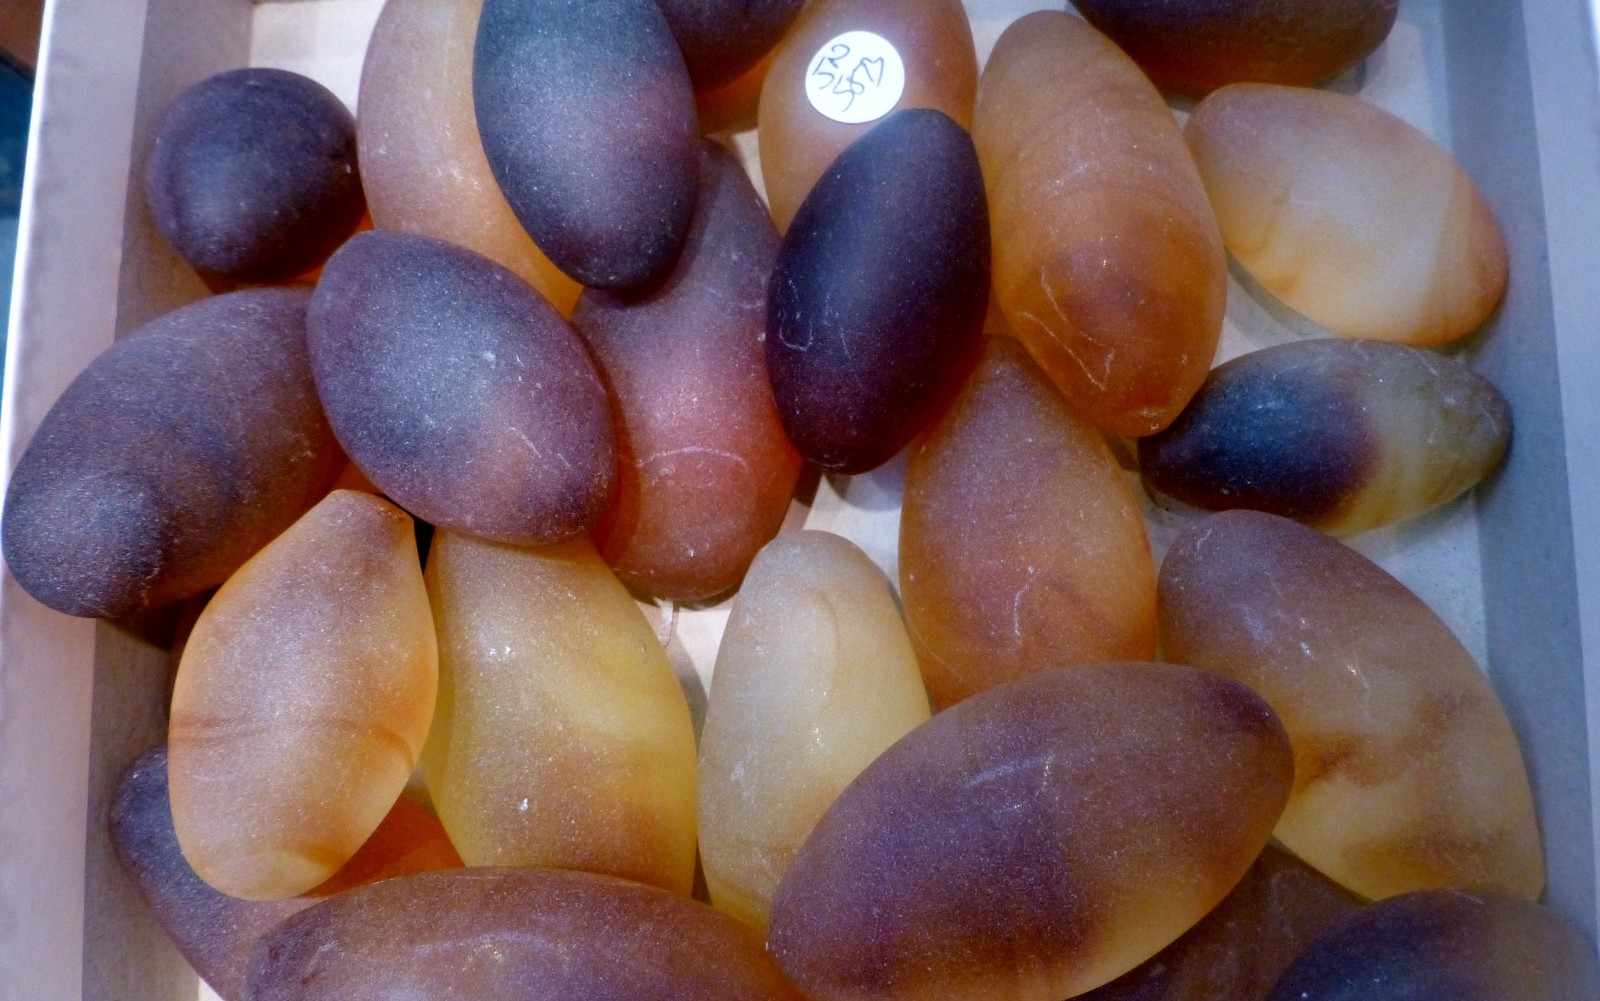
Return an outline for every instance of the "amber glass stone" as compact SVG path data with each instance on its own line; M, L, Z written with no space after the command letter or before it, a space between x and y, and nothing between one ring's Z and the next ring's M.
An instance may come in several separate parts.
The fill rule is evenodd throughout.
M1102 434L1065 404L1016 340L990 337L976 371L946 415L913 449L901 513L899 553L901 592L909 630L934 702L945 707L988 687L1041 670L1110 659L1151 659L1156 651L1155 572L1139 506Z
M389 812L419 760L433 714L438 678L437 644L409 517L386 501L368 494L341 490L332 493L236 572L201 613L184 649L173 691L169 737L169 783L175 832L189 865L210 885L233 896L266 901L301 894L322 883L351 858Z
M1506 712L1476 662L1446 626L1417 596L1375 564L1336 540L1288 519L1252 511L1230 511L1201 520L1173 543L1159 573L1159 612L1165 656L1230 675L1256 688L1284 721L1295 752L1295 790L1275 835L1291 851L1359 894L1373 899L1448 886L1536 899L1544 886L1545 872L1527 772Z
M973 127L990 199L994 243L994 291L1006 321L1068 401L1097 426L1127 435L1147 435L1169 424L1199 387L1211 365L1222 328L1227 276L1221 236L1198 172L1166 103L1137 66L1115 45L1084 22L1062 12L1037 12L1014 22L998 40L981 80Z
M695 742L688 705L663 649L637 605L583 537L558 546L526 550L439 531L432 542L427 571L428 594L438 622L441 672L439 706L422 762L430 795L453 841L468 865L548 865L606 873L689 894L695 859Z
M1218 90L1196 106L1184 129L1229 250L1263 288L1311 320L1343 336L1430 346L1456 340L1484 323L1501 300L1509 277L1507 252L1499 226L1478 189L1449 153L1396 116L1347 94L1262 84L1238 84Z
M827 807L858 773L904 734L929 718L929 704L889 582L862 550L840 536L806 530L782 535L763 548L736 600L719 650L702 734L698 794L701 857L713 904L764 932L768 923L772 896L793 855Z

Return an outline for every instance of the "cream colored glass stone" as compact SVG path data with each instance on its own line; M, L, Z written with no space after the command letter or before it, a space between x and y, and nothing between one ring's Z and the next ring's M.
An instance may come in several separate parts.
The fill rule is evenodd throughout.
M1395 116L1347 95L1286 86L1241 83L1218 90L1196 107L1185 132L1218 217L1227 248L1262 286L1306 317L1344 336L1431 346L1450 341L1474 329L1488 317L1504 293L1509 266L1499 226L1473 183L1448 153Z
M847 540L825 532L807 531L779 536L756 556L736 601L717 658L702 741L699 798L702 862L714 906L765 932L773 894L789 862L821 814L864 767L904 734L929 717L929 705L908 639L887 580L862 551Z

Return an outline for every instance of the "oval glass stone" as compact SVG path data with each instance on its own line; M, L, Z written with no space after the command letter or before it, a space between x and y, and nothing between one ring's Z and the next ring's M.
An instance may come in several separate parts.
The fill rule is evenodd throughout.
M1426 350L1379 342L1320 339L1278 345L1241 356L1215 369L1181 416L1164 431L1139 441L1140 471L1147 487L1207 510L1246 508L1285 516L1334 534L1352 534L1415 517L1468 491L1498 466L1510 442L1511 426L1507 403L1493 385L1457 360Z
M415 768L433 715L438 678L437 644L409 517L379 497L338 489L230 577L199 617L183 651L173 692L169 737L169 779L174 827L185 857L198 875L217 890L246 899L275 899L304 893L328 878L354 855L388 813Z
M641 296L588 291L572 321L595 355L608 388L617 429L618 475L615 497L593 533L601 555L627 585L648 594L684 603L706 599L735 588L756 552L779 530L802 464L783 431L767 376L764 351L767 287L779 242L771 221L737 159L717 144L704 145L696 218L672 272L662 284Z
M1580 930L1551 910L1526 901L1447 890L1417 892L1379 902L1330 931L1309 948L1272 991L1269 1001L1367 1001L1376 995L1416 1001L1586 1001L1600 996L1600 972L1592 947Z
M1170 423L1203 381L1220 339L1226 295L1226 264L1216 219L1182 136L1161 96L1132 60L1085 22L1056 10L1027 15L1007 28L995 46L980 83L973 133L983 164L995 237L994 294L1008 324L1073 407L1098 426L1126 435L1147 435Z
M1170 547L1159 576L1159 610L1163 649L1168 657L1230 675L1255 687L1283 719L1295 751L1295 792L1275 833L1285 847L1351 889L1372 899L1449 885L1534 899L1544 886L1545 873L1527 773L1506 712L1469 653L1424 603L1381 568L1337 541L1287 519L1257 512L1235 511L1212 516L1189 529Z
M1103 984L1149 958L1201 918L1231 890L1259 854L1288 794L1293 764L1282 727L1262 700L1241 683L1175 665L1121 663L1085 666L1038 674L981 693L934 717L885 752L849 786L819 822L784 876L774 903L769 948L797 987L813 998L1057 1001Z
M989 231L982 176L971 140L960 126L936 110L895 112L845 151L812 190L783 240L768 293L767 362L783 426L802 455L826 470L863 473L887 461L944 408L969 370L978 349L989 289Z
M525 550L438 531L434 538L427 568L428 591L439 627L441 679L439 707L424 757L424 773L433 802L454 843L468 865L549 865L611 874L689 894L695 863L695 737L686 700L661 645L635 603L584 538L553 547Z
M1102 435L1062 400L1016 340L990 337L977 370L946 415L912 451L901 516L899 554L901 592L909 631L935 704L945 707L988 687L1041 670L1110 659L1151 659L1156 651L1155 578L1149 543L1139 507Z
M4 559L26 592L53 609L79 616L119 616L177 601L217 585L322 497L344 461L316 395L307 354L305 320L309 294L304 290L260 289L213 297L176 310L143 326L102 353L75 379L42 420L8 483L3 524Z
M476 116L487 160L509 204L532 238L559 268L585 286L612 288L636 287L660 276L670 266L690 223L695 193L698 133L693 90L684 61L664 16L653 0L485 0L476 41L473 83Z
M615 476L612 426L603 385L582 342L551 305L514 275L480 255L430 237L375 231L353 237L327 264L308 313L312 369L331 424L350 457L385 494L424 520L450 530L517 544L549 543L572 537L592 526L609 500Z
M701 739L698 797L701 856L712 903L764 933L773 895L788 864L821 815L850 781L894 742L929 717L928 700L889 583L865 554L846 539L823 532L807 531L781 535L760 551L737 597L719 649Z
M1228 84L1247 81L1306 86L1322 83L1365 58L1380 46L1395 24L1399 0L1187 0L1181 3L1151 3L1146 0L1076 0L1074 5L1084 18L1123 48L1159 85L1197 94Z
M1184 129L1230 252L1266 290L1309 319L1343 336L1432 346L1453 340L1481 325L1501 299L1509 270L1500 227L1474 184L1446 152L1405 122L1352 96L1293 87L1241 83L1214 92L1196 107Z
M435 237L481 253L529 283L565 315L571 313L581 287L557 268L534 243L509 206L491 172L478 131L472 96L472 62L482 0L386 0L370 39L362 69L357 133L362 175L373 223L380 228Z
M874 33L893 48L904 68L904 90L891 110L932 107L964 127L970 125L978 75L975 48L967 13L959 0L818 0L808 4L776 50L762 91L758 115L760 153L764 185L773 217L780 231L786 231L803 201L837 156L873 127L874 122L848 123L834 120L814 108L807 89L828 82L817 73L831 73L833 87L847 97L852 89L876 88L873 63L862 66L859 57L837 56L827 43L851 31ZM828 58L844 58L839 66L824 65Z
M266 283L287 280L320 264L355 230L365 211L353 117L335 95L308 77L275 68L244 68L212 76L185 91L164 115L144 172L145 194L153 223L179 254L200 272L245 281Z
M191 966L226 1001L242 998L246 965L256 940L282 920L332 894L359 885L401 875L462 865L438 821L402 796L358 852L327 882L301 896L269 901L247 901L225 895L206 884L186 862L176 838L168 793L168 756L164 744L140 756L122 776L114 793L108 819L110 840L119 862L170 939Z
M697 91L710 90L729 83L751 68L778 43L803 6L804 0L657 0L678 43Z
M354 998L472 998L490 1001L537 998L541 1001L592 1001L603 998L647 998L662 1001L804 1001L784 980L751 931L709 907L647 886L609 877L549 869L473 868L384 881L340 896L295 915L259 942L251 962L246 996L252 1001L344 1001Z

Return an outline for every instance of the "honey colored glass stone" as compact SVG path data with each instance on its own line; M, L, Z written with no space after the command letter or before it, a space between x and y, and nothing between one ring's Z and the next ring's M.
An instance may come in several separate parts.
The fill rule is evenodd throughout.
M1334 534L1352 534L1415 517L1448 501L1474 486L1499 465L1511 438L1510 412L1495 387L1460 361L1429 350L1379 342L1320 339L1287 343L1246 354L1215 369L1184 412L1168 429L1139 441L1139 466L1147 487L1209 510L1245 508L1282 515Z
M865 554L846 539L823 532L807 531L778 536L758 555L736 600L718 653L701 742L699 785L700 849L711 900L717 907L764 932L779 879L812 827L845 786L895 741L929 718L928 700L889 583Z
M1347 95L1290 87L1240 83L1214 92L1196 107L1184 130L1231 253L1265 289L1308 318L1343 336L1431 346L1451 341L1478 327L1501 301L1509 266L1500 229L1479 191L1448 153L1395 116Z
M535 550L518 549L440 531L434 536L426 578L440 633L441 684L437 717L424 755L424 775L439 816L468 865L546 865L606 873L689 894L695 861L695 739L687 702L659 641L632 599L585 539Z
M708 906L651 887L594 874L530 868L473 868L390 880L341 895L287 920L260 942L251 961L248 996L253 1001L346 1001L357 998L470 998L485 1001L596 1001L600 999L650 999L654 1001L804 1001L784 980L752 932Z
M960 0L816 0L806 6L776 50L763 89L758 113L760 154L765 189L773 217L780 231L786 231L804 199L835 158L873 126L872 122L853 124L838 122L816 110L807 95L808 80L823 44L848 31L873 32L894 47L904 65L904 91L894 109L929 108L939 110L965 128L970 126L978 76L975 47L967 14Z
M1305 952L1270 994L1270 1001L1372 1001L1377 998L1429 1001L1589 1001L1600 996L1600 973L1592 947L1580 930L1549 909L1521 900L1449 890L1421 891L1380 902L1328 932Z
M945 707L988 687L1045 669L1110 659L1151 659L1156 651L1155 582L1150 548L1139 506L1103 436L1062 400L1016 341L990 337L977 370L942 421L913 448L901 514L899 556L901 592L908 628L934 703Z
M1169 658L1228 674L1256 687L1282 718L1295 748L1295 789L1276 834L1288 849L1354 891L1375 900L1415 890L1452 886L1535 899L1544 885L1545 873L1527 776L1514 733L1494 692L1464 647L1424 603L1382 569L1335 540L1287 519L1257 512L1235 511L1212 516L1185 532L1170 549L1160 571L1159 608L1163 648Z
M1101 988L1079 996L1079 1001L1263 1001L1289 966L1326 930L1357 913L1364 902L1287 852L1269 845L1233 891L1191 930L1147 962Z
M1116 42L1160 85L1192 93L1202 93L1227 84L1248 81L1295 85L1316 85L1336 75L1375 51L1389 34L1398 14L1399 0L1102 0L1074 0L1074 7L1092 24Z
M582 287L553 265L522 228L492 175L479 137L472 97L472 60L482 0L387 0L369 42L362 71L357 134L363 181L374 224L381 228L436 237L475 251L502 265L530 284L565 315L570 314Z
M388 496L416 516L440 527L516 544L543 544L568 539L591 528L610 500L616 472L613 433L604 386L582 341L549 303L509 271L478 254L434 238L386 231L359 233L331 258L312 298L307 318L310 354L317 390L339 441L364 474Z
M664 274L681 244L692 215L696 176L698 133L693 90L687 68L668 23L654 0L484 0L473 60L473 105L487 160L510 206L539 247L568 275L587 286L617 289L645 285Z
M184 859L176 838L168 794L168 757L164 744L145 753L131 765L118 784L109 814L109 834L119 862L177 949L201 977L226 1001L242 999L246 966L255 940L287 917L341 890L400 875L462 866L439 821L401 797L364 845L331 879L302 896L270 901L247 901L225 895L205 884Z
M317 398L307 354L305 323L308 295L304 290L259 289L208 298L160 317L114 344L77 377L45 416L7 484L2 530L5 561L27 593L57 611L80 616L120 616L174 602L214 587L321 498L344 460Z
M994 243L994 294L1008 324L1072 406L1099 427L1131 436L1150 434L1169 424L1203 382L1220 338L1226 295L1226 263L1216 219L1173 116L1147 77L1115 45L1079 19L1060 12L1037 12L1014 22L998 40L980 85L973 129L989 194Z
M896 1001L1057 1001L1099 986L1153 956L1224 898L1259 855L1288 795L1293 765L1283 728L1263 701L1245 686L1221 676L1175 665L1114 663L1055 670L991 689L935 716L886 751L845 790L814 829L785 875L774 902L769 947L792 982L817 1001L892 999Z
M438 674L437 645L409 516L370 494L336 490L232 575L200 615L184 650L174 687L169 732L169 780L174 826L185 857L198 875L218 891L246 899L267 900L303 894L325 880L350 859L389 812L417 764L433 713Z
M643 593L684 603L709 598L736 587L754 555L779 530L800 472L801 458L785 436L768 381L764 350L767 284L779 242L769 217L738 161L719 145L704 144L696 214L681 254L665 282L641 297L586 291L572 321L595 355L608 389L617 430L618 478L613 502L592 533L602 556L625 583Z

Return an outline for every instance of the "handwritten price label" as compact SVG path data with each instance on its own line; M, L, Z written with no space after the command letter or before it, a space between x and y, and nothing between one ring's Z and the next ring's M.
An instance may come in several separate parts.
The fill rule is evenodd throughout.
M824 44L810 62L806 80L806 92L811 104L820 113L840 123L856 124L874 121L892 111L903 94L905 83L904 65L896 49L884 38L871 32L852 31L838 35Z

